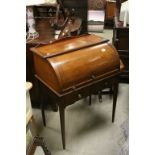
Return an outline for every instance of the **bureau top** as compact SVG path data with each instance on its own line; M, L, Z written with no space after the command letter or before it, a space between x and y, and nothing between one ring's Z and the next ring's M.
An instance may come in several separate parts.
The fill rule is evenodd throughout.
M33 48L31 48L32 51L37 54L44 58L47 58L62 54L66 53L80 49L85 48L87 47L96 45L102 43L108 42L108 40L101 37L94 35L87 34L83 35L74 37L70 37L63 39L58 40L51 43L52 44L43 45Z

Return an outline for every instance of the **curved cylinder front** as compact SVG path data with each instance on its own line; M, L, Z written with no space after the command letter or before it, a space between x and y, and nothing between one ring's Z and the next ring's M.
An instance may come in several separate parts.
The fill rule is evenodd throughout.
M118 54L116 50L112 45L108 43L103 43L105 44L100 44L98 45L85 48L68 53L67 53L60 55L55 56L47 59L49 64L51 65L53 72L57 78L59 85L56 89L57 92L64 91L66 91L73 88L79 87L86 84L87 83L103 78L105 78L115 73L115 72L119 72L120 68L120 60Z

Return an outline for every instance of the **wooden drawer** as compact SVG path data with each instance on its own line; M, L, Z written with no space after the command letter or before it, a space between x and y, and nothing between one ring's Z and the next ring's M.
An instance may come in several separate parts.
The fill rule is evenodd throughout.
M72 104L76 101L77 101L90 95L90 87L92 86L89 86L89 87L78 90L73 91L71 94L66 95L63 99L65 102L65 106Z
M93 86L88 86L88 87L73 91L73 92L65 96L63 99L65 102L65 106L72 104L76 101L77 101L90 95L91 94L96 93L101 90L105 88L109 88L110 87L116 82L116 77L112 77L114 78L111 78L107 80L103 80L92 85Z

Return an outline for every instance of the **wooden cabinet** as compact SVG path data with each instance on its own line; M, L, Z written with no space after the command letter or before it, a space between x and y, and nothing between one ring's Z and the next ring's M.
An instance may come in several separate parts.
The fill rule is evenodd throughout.
M109 28L107 27L112 28L114 24L113 19L115 14L116 2L113 0L106 0L105 11L105 27Z
M123 82L127 82L128 84L129 80L129 27L116 26L115 24L113 31L113 43L117 50L119 54L121 59L123 62L125 66L125 69L120 76L120 81Z
M105 14L105 19L108 20L113 20L114 14L115 16L115 10L116 2L113 0L108 0L106 1Z

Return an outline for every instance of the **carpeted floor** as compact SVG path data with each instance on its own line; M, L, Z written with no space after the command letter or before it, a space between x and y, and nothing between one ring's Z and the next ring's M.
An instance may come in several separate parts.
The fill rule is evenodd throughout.
M112 105L112 99L109 95L103 96L103 102L99 103L97 96L93 96L92 103L93 103L90 107L88 104L88 99L84 99L77 102L73 105L69 106L66 110L66 137L67 149L65 150L62 149L61 137L59 117L59 112L46 111L47 127L43 127L42 122L40 110L34 109L34 116L36 120L40 132L40 136L44 137L48 147L52 153L52 155L128 155L128 84L119 84L119 92L116 112L116 116L115 123L111 123Z

